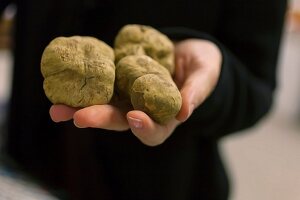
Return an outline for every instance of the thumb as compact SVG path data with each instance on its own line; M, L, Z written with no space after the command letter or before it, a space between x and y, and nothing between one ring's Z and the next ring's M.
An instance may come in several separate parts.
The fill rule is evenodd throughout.
M194 96L194 92L192 88L187 86L185 87L184 87L180 90L182 98L182 105L180 110L176 118L178 121L183 122L187 120L190 116L195 108L195 103L193 102Z
M209 94L211 90L211 86L210 86L207 74L201 68L198 70L194 71L194 73L189 75L183 84L183 85L180 91L181 92L182 100L182 105L181 109L179 113L176 117L176 119L182 122L188 119L191 115L195 108L199 106L207 97Z

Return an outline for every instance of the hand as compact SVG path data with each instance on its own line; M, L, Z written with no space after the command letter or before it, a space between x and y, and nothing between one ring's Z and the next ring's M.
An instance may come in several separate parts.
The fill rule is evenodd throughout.
M182 95L182 107L177 117L165 125L156 124L145 112L135 110L127 112L123 112L115 106L109 105L97 105L79 109L72 108L64 105L53 105L50 109L50 115L53 121L57 122L69 120L73 118L75 125L80 128L84 128L89 127L120 131L126 130L130 128L133 134L145 144L151 146L159 145L165 141L172 133L178 125L188 119L195 108L199 106L210 94L213 90L218 81L221 68L222 57L220 51L216 45L209 41L197 39L189 39L177 43L175 46L175 61L176 67L174 79Z

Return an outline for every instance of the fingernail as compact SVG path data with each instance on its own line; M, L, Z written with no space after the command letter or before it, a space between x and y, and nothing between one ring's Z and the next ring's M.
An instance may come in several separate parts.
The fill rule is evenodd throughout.
M130 117L128 117L129 121L131 127L133 127L137 129L139 129L143 128L143 125L142 120L136 118Z
M76 123L74 119L73 121L74 125L78 128L86 128L81 126L80 126L77 124Z

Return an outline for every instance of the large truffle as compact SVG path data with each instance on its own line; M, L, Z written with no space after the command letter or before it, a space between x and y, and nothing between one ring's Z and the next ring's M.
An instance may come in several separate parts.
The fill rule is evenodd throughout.
M168 69L172 75L174 71L174 46L171 40L165 35L150 26L140 25L135 24L131 24L125 26L121 29L116 37L114 46L116 58L116 63L123 57L129 55L140 55L142 54L150 56L152 58Z
M65 104L74 107L84 107L97 104L105 104L109 102L113 94L115 76L114 53L112 48L105 43L93 37L81 36L74 36L70 37L58 37L51 41L49 45L44 50L41 61L41 71L44 78L44 90L46 95L53 104Z

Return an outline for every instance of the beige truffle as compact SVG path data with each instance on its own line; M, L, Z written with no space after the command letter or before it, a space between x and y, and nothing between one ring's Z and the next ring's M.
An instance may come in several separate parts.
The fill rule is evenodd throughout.
M149 115L152 119L161 124L164 124L175 117L178 113L181 107L182 100L181 95L168 70L160 64L148 56L144 55L134 55L130 56L126 56L119 61L116 68L116 80L117 86L121 94L130 99L132 105L135 109L143 111Z
M93 37L77 36L73 36L71 37L58 37L51 41L44 51L41 60L41 71L44 78L44 82L43 86L46 95L51 102L55 104L63 104L75 107L84 107L97 104L105 104L109 102L113 94L115 76L114 53L112 48L103 42Z
M149 56L158 62L163 66L167 68L172 75L175 67L174 62L174 46L172 42L168 37L157 30L149 26L141 25L131 24L123 27L119 32L115 39L115 44L114 44L116 59L116 63L123 57L127 55L137 55L144 54Z

